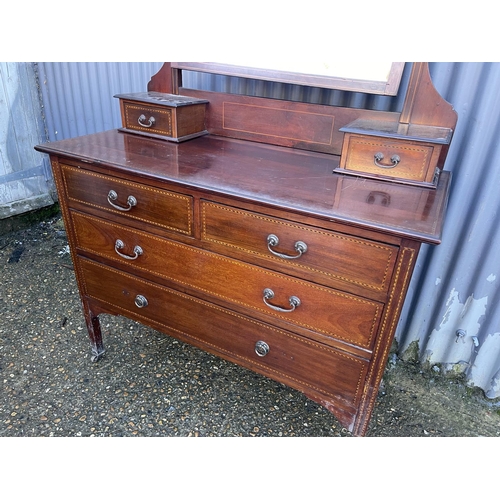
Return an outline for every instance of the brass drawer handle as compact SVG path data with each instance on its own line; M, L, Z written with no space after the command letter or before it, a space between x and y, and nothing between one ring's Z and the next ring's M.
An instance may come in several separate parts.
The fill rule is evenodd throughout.
M289 302L291 306L291 309L286 309L279 307L267 302L268 299L273 299L275 294L272 289L266 288L263 293L263 300L266 305L272 309L279 312L291 312L295 310L301 303L300 299L298 297L294 296L289 297Z
M295 259L300 257L306 252L308 247L305 243L301 241L297 241L294 246L295 250L299 253L296 255L288 255L276 252L270 247L276 247L279 243L279 239L275 234L270 234L267 238L268 249L272 254L285 259Z
M262 357L266 356L269 352L270 348L268 344L262 340L258 340L260 341L257 341L254 348L255 352L258 356Z
M117 200L118 196L118 195L114 190L110 190L108 194L107 199L110 205L114 207L116 209L122 211L127 211L131 210L131 208L137 205L137 201L135 197L131 195L127 197L127 207L123 207L115 204L116 203L112 203Z
M155 123L155 119L152 115L149 119L147 123L145 123L146 117L144 114L141 114L138 119L138 121L139 125L140 125L147 128L151 128Z
M120 252L119 250L123 249L125 246L124 242L122 240L118 239L115 243L115 250L118 255L128 260L134 260L138 258L139 256L143 254L143 251L141 247L137 245L134 248L134 255L132 256L127 255Z
M390 160L391 161L391 165L386 165L379 163L379 162L383 160L384 156L383 153L379 152L374 155L374 161L375 165L381 168L389 169L395 167L399 164L401 160L399 155L393 155Z
M142 295L137 295L135 298L134 302L137 307L140 308L146 307L148 304L148 300Z

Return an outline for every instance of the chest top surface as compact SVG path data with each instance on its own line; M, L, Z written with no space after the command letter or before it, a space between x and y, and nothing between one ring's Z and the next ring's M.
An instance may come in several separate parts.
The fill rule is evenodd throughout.
M273 207L295 211L302 214L432 243L439 243L450 178L449 172L443 172L437 189L431 190L422 187L393 184L377 180L343 176L332 172L339 160L337 156L214 136L205 136L178 145L113 130L37 146L38 150L51 154L78 160L93 168L114 176L138 176L146 182L161 183L167 182L175 185L199 189Z

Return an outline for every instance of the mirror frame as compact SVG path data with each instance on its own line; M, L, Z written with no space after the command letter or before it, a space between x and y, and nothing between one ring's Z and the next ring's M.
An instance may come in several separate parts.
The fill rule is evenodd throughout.
M295 72L235 65L215 62L171 62L172 67L183 70L213 73L224 75L271 81L339 90L384 95L397 95L404 68L405 62L391 62L387 79L383 81L367 79L360 79L345 77L325 75L320 75L304 72ZM300 68L300 63L296 62L297 67Z

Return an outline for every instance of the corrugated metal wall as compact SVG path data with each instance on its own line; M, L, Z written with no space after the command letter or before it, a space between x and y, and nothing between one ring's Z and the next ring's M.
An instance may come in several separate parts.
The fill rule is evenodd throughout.
M33 149L35 145L46 140L39 97L33 65L29 63L4 62L0 64L0 219L4 219L12 216L53 204L54 200L53 196L54 190L49 164L47 158Z
M453 104L459 115L458 124L445 168L454 173L443 243L437 247L424 246L419 257L397 333L398 353L405 356L411 353L423 363L429 363L443 371L462 374L470 385L481 387L489 398L500 398L500 259L497 253L500 248L500 195L500 63L431 63L430 69L434 84L443 97ZM161 63L38 63L50 141L120 126L118 103L111 97L117 92L144 91L150 78L160 67ZM205 89L317 103L395 111L402 108L402 98L371 96L196 73L185 73L184 85ZM408 64L403 76L402 87L406 86L410 69Z
M122 63L88 62L82 63L40 62L36 64L39 78L49 141L59 140L111 129L121 126L119 103L113 96L119 93L146 91L149 78L158 71L163 63Z
M440 63L431 65L431 73L436 87L445 98L454 105L459 117L446 168L453 172L452 188L442 244L437 247L426 247L419 258L415 274L399 327L398 336L402 353L412 344L418 344L420 360L435 365L440 365L443 370L464 374L471 385L482 387L489 398L500 398L500 155L500 63Z

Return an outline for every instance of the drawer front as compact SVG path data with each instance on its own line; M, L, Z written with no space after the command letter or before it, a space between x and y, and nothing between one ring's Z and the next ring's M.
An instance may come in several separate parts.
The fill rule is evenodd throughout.
M143 321L160 329L166 329L174 336L179 336L203 348L220 353L227 358L300 390L318 390L350 405L358 404L369 363L334 349L300 337L173 290L131 276L85 259L79 259L78 264L83 273L86 295L119 309L122 314ZM263 342L269 347L267 353Z
M288 267L292 273L303 275L304 279L312 278L319 283L331 286L338 286L344 283L370 289L377 292L387 292L397 254L397 247L294 223L234 208L204 201L202 205L202 239L218 244L221 252L234 249L249 255L255 255Z
M154 225L170 231L191 235L193 228L193 199L188 196L164 190L157 189L84 170L66 165L61 165L61 169L66 191L70 204L76 202L126 217L138 221Z
M345 135L348 142L344 168L348 170L415 181L432 182L436 163L433 159L434 146L415 142L392 141L367 136Z
M133 102L123 101L123 108L124 127L128 129L157 134L172 137L174 133L173 130L173 114L172 108L160 107Z
M368 349L372 346L382 311L382 304L271 271L233 259L131 229L75 212L71 215L75 226L78 249L126 264L131 272L138 269L167 280L179 287L211 296L225 303L230 303L267 316L269 321L282 326L284 322Z

